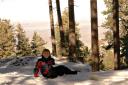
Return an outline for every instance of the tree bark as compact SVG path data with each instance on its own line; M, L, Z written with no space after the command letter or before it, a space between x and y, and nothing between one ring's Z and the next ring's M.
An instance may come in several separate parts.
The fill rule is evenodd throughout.
M113 32L114 46L114 57L115 61L114 64L115 62L114 67L115 70L120 69L120 45L119 32L119 1L117 0L113 0Z
M74 8L74 0L68 0L68 4L69 14L69 60L75 62L76 62L76 39L75 26L75 21Z
M64 49L65 45L64 46L65 41L64 30L63 26L61 13L60 4L60 0L56 0L56 5L57 13L58 21L60 32L60 36L61 48L60 47L61 53Z
M50 21L51 31L51 35L52 47L52 53L55 57L56 55L56 45L55 38L54 25L54 20L53 15L52 4L52 0L49 0L49 11Z
M98 22L97 9L97 0L90 0L91 10L91 47L92 51L91 55L92 59L92 64L91 62L92 66L92 71L99 71L100 68L99 67L100 58L99 57L99 51L98 38Z

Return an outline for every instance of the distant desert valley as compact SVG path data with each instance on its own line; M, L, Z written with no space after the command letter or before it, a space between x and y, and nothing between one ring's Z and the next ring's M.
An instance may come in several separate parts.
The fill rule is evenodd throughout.
M25 23L21 23L22 26L25 31L28 38L31 39L32 39L33 33L34 31L38 33L47 43L45 46L48 48L51 48L51 38L50 34L51 36L50 28L50 24L47 22L29 22ZM84 44L90 48L91 42L91 26L89 22L83 22L85 21L79 23L80 33L81 35L80 40L82 40ZM99 40L103 39L104 37L104 35L105 29L100 26L98 27L99 31L98 34L99 32Z

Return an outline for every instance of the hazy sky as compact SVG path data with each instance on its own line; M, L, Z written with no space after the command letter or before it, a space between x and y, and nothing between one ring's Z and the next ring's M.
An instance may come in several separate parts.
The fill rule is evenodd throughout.
M0 18L6 18L11 20L12 21L25 22L42 21L49 21L49 15L48 0L0 0ZM88 21L90 20L89 16L90 18L90 0L75 0L75 17L77 21ZM101 11L103 11L105 7L103 1L104 0L98 0L98 16L100 21L101 19L102 21L103 17L101 13ZM61 4L61 10L64 10L62 9L68 6L67 1L69 0L60 0ZM56 15L55 2L55 0L53 0L54 14L55 15Z

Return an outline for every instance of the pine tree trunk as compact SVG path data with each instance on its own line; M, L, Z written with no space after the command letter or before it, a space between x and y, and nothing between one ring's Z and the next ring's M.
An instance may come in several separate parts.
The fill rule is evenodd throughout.
M100 60L99 56L99 52L98 39L98 23L97 10L97 0L90 0L91 10L91 43L92 55L91 53L92 60L92 64L91 62L92 66L92 71L98 71L99 69L99 64Z
M75 22L74 9L74 0L68 0L68 4L69 14L69 60L75 62L76 60L76 39L75 26Z
M61 44L60 42L61 47L61 49L60 47L61 52L65 50L64 49L65 45L64 46L65 42L64 30L63 26L61 12L60 5L60 1L58 0L56 0L56 5L57 13L58 21L60 32L60 40Z
M114 56L115 62L114 69L120 69L120 45L119 32L119 1L117 0L113 0L113 32L114 46Z
M49 0L49 9L50 21L51 30L51 34L52 46L52 54L56 56L56 45L55 38L54 25L54 20L53 15L52 4L52 0Z

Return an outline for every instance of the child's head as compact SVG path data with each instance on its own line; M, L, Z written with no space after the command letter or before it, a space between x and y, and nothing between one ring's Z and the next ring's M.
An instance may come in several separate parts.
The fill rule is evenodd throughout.
M49 49L44 49L42 53L42 56L46 58L48 58L50 56L50 52Z

